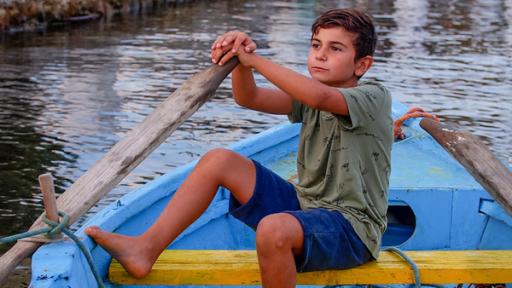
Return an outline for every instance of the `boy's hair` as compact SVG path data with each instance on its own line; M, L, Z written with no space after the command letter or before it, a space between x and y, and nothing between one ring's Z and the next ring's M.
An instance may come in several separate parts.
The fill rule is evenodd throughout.
M316 19L312 26L312 35L316 34L320 28L327 28L340 27L351 33L355 34L354 46L356 51L355 61L369 55L369 56L373 56L376 47L377 37L372 18L364 12L354 9L333 9L324 13Z

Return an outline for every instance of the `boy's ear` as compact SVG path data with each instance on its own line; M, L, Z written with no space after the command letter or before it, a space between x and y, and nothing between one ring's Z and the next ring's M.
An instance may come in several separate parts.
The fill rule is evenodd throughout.
M366 56L361 58L356 61L355 70L354 72L357 77L360 77L364 75L369 69L373 63L373 57L368 55Z

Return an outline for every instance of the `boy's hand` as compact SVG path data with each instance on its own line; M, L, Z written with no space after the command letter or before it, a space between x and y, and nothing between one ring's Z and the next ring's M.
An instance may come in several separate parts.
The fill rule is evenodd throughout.
M221 48L217 49L212 52L212 62L216 63L221 66L232 58L232 57L237 56L240 64L246 67L252 67L252 60L258 55L255 53L249 53L245 51L245 47L243 46L234 51L228 45L229 49L223 50Z
M249 53L256 50L256 45L254 41L245 33L240 31L234 30L235 31L230 31L218 37L211 46L211 50L218 49L223 47L232 46L233 51L237 51L241 45L245 46L245 51Z
M238 31L230 31L218 37L216 41L212 44L211 49L211 54L212 62L221 64L227 62L231 58L239 53L239 49L243 49L244 52L251 53L256 50L256 44L246 33Z

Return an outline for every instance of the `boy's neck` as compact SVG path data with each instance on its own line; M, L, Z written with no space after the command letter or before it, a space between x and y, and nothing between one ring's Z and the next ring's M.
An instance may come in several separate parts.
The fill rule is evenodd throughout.
M349 88L358 86L358 82L359 78L355 77L354 78L348 81L346 81L342 83L329 83L321 82L324 84L332 87L339 88Z

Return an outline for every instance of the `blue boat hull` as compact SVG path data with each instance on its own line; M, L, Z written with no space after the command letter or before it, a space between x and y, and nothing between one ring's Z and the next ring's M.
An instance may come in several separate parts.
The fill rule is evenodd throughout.
M383 246L395 246L407 250L512 249L512 219L472 177L428 135L418 125L418 120L412 120L406 128L407 139L394 144L392 155L392 170L389 194L389 224L383 240ZM126 195L91 218L84 226L97 225L107 230L128 235L137 235L147 229L158 216L182 181L196 163L191 163L167 174ZM255 249L255 232L227 213L229 191L220 188L215 198L205 213L169 246L170 249ZM65 241L42 246L33 256L31 287L95 287L95 282L84 257L72 242ZM284 124L233 145L232 149L262 163L288 180L295 174L295 157L300 129L300 125ZM109 282L107 275L110 257L104 250L98 247L79 229L76 233L92 253L96 265L108 287L117 287ZM403 114L407 108L396 101L393 105L394 118Z

